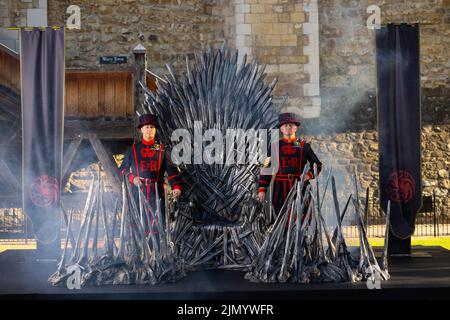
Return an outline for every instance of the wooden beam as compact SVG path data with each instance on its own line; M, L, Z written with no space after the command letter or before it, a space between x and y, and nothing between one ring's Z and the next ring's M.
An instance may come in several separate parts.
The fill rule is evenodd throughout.
M4 155L8 150L7 146L17 137L20 131L20 125L19 127L17 119L11 126L6 134L6 139L0 143L0 175L4 178L6 183L13 189L11 193L14 195L2 194L2 197L6 197L6 199L12 199L9 201L16 202L14 201L20 197L14 194L17 193L21 190L21 186L18 180L3 159ZM2 191L5 191L6 188L2 188Z
M1 159L8 150L7 147L17 136L19 134L20 128L18 125L17 121L15 122L14 122L9 130L5 136L6 136L6 139L2 142L0 144L0 157Z
M129 74L133 72L134 72L134 68L130 67L119 70L114 70L104 69L100 68L95 70L82 69L66 68L66 75L72 76L74 74L78 74L90 76L100 76L102 77L106 75L104 74L113 75L111 76Z
M18 60L20 59L19 54L19 53L13 50L5 45L1 43L0 44L0 52L4 52L11 56L11 57L16 59Z
M3 176L8 184L15 189L14 191L22 190L19 182L7 165L3 160L4 159L0 159L0 176Z
M20 117L17 106L12 105L7 103L3 103L6 101L2 101L2 98L0 94L0 112L1 112L6 115L8 115L11 120L13 121L19 118Z
M20 117L20 96L17 95L17 93L10 89L0 84L0 111L11 116L11 117L15 119L19 119Z
M71 247L74 248L75 248L76 243L74 239L73 233L72 232L71 227L73 227L74 226L70 226L69 223L70 217L68 217L63 205L61 201L61 209L65 223L67 230L67 232L71 242Z
M80 145L84 138L84 135L80 135L73 140L72 141L64 155L63 163L62 174L61 180L63 181L66 179L64 179L75 157L77 151Z
M112 156L108 154L102 143L99 139L95 134L90 133L88 136L90 142L97 156L104 168L107 174L109 180L114 192L119 195L121 194L121 183L119 178L117 175L117 168L112 161Z
M99 139L116 140L133 140L133 120L115 120L115 121L96 119L98 120L74 120L66 119L64 127L64 140L75 140L82 132L87 134L91 133L96 135Z

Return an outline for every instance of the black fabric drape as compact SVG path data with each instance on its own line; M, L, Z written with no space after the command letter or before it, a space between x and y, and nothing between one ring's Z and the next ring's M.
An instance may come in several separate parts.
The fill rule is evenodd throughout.
M45 243L49 243L59 239L60 215L60 187L63 134L64 70L65 65L64 48L64 29L54 30L50 27L44 30L21 31L21 54L22 125L23 147L23 207L25 212L31 219L35 235L38 240Z
M376 38L376 48L378 95L379 150L380 192L381 208L386 212L388 200L391 200L391 232L397 237L403 239L410 237L414 232L416 214L421 205L421 127L419 48L419 25L390 25L377 30Z

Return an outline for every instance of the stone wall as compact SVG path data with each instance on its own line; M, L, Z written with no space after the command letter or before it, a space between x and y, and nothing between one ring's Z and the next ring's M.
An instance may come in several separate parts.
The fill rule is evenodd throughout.
M105 0L101 1L85 0L50 0L48 12L50 25L63 25L68 16L65 12L68 5L79 5L81 9L81 30L66 30L66 44L67 66L73 68L102 69L123 67L128 68L132 62L132 50L136 45L141 44L147 48L149 69L158 73L164 73L164 64L171 63L176 69L183 62L185 54L191 54L208 45L217 46L223 42L224 38L222 27L224 19L207 13L205 1L201 0L161 0L157 1L133 0ZM111 67L99 64L99 57L108 55L124 55L129 57L129 65L115 65Z
M18 53L19 47L19 36L17 30L8 30L7 27L20 27L43 26L47 26L47 0L0 0L0 42Z
M71 4L81 6L81 30L67 30L67 67L72 68L101 69L126 67L131 65L107 66L99 65L99 57L103 55L130 55L132 48L140 43L147 47L149 68L161 74L166 73L163 66L167 63L172 64L176 70L184 60L184 55L197 52L209 44L216 48L225 41L233 48L238 48L242 57L246 52L251 60L254 56L260 64L267 64L268 82L277 77L279 81L275 91L277 97L288 93L290 98L285 106L293 108L307 116L318 115L320 109L319 86L318 16L317 7L317 0L156 0L106 0L102 1L80 0L76 1L62 0L50 0L48 4L49 25L63 25L67 19L66 8ZM313 82L314 88L304 88ZM303 52L308 46L310 52Z
M407 1L381 0L377 1L367 0L358 1L348 0L322 0L319 6L320 18L321 84L322 112L319 124L326 129L340 130L375 129L376 105L375 31L366 28L366 21L369 15L366 11L369 5L376 4L381 8L381 23L397 22L420 22L420 53L423 119L426 124L445 123L450 122L450 116L448 111L450 96L449 83L450 67L448 63L450 55L450 2L443 0L427 0Z
M289 98L284 106L285 110L290 110L300 113L304 116L310 117L319 113L320 109L319 90L319 76L318 25L318 19L312 19L317 16L317 0L235 0L235 46L241 54L247 54L250 59L255 58L259 64L266 64L267 80L271 81L275 77L279 80L274 92L277 97L288 94ZM309 90L305 88L315 80L317 91ZM314 47L315 50L304 51L309 46ZM307 27L305 25L314 25L318 28Z
M304 135L306 140L311 142L313 149L320 159L328 168L332 167L338 178L351 189L353 172L356 171L358 180L361 184L361 196L364 196L365 188L369 188L371 198L378 199L379 188L378 183L379 176L378 171L378 133L373 130L363 130L359 132L353 132L313 135L315 136ZM450 177L449 173L450 163L450 124L444 125L424 125L422 132L422 157L421 162L423 195L432 195L434 190L436 196L438 213L450 215L447 207L450 203L448 201L450 186Z
M382 24L393 22L420 22L420 49L423 129L422 134L422 174L424 193L430 194L435 190L439 203L439 210L443 211L442 202L449 197L450 185L449 175L450 161L450 93L449 86L450 64L450 2L442 0L386 1L321 0L319 4L320 26L320 76L322 105L320 119L304 120L302 131L311 139L321 155L345 175L350 176L353 168L357 168L358 176L364 187L369 187L375 195L378 194L378 151L376 105L375 31L366 28L366 21L369 14L365 12L369 5L375 4L380 7Z
M39 4L39 0L0 0L0 27L10 27L12 26L23 27L27 26L27 10L29 9L38 8Z
M205 13L212 16L219 17L223 19L222 30L224 39L230 47L235 48L236 46L235 35L236 37L236 19L235 0L205 0Z

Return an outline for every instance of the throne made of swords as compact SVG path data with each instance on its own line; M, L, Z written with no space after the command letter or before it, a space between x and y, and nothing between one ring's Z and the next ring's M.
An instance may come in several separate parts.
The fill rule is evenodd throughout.
M255 144L249 141L248 132L256 135L252 137L261 140L257 130L273 128L278 115L272 102L272 92L277 81L275 78L269 85L265 83L265 66L257 64L255 60L248 64L246 54L238 63L238 51L223 46L217 50L210 49L194 55L195 61L189 61L186 55L185 70L177 73L170 66L166 65L169 75L163 80L157 80L157 89L156 93L143 86L146 97L142 112L156 114L160 121L159 136L161 141L172 150L172 160L177 157L183 180L183 200L172 206L175 254L184 261L187 267L195 269L199 267L244 268L249 266L263 241L270 220L267 213L255 199L261 160ZM223 144L212 150L211 145L217 142ZM172 141L173 135L183 139Z

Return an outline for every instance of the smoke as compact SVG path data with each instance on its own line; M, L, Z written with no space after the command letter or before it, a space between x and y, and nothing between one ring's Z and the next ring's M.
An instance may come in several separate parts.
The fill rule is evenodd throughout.
M353 174L348 172L337 164L337 160L322 158L324 164L324 169L318 177L321 195L326 187L325 197L319 201L323 201L321 212L330 235L338 228L335 205L336 206L333 195L332 180L334 178L336 186L337 198L337 204L341 213L343 234L346 240L350 254L355 259L359 259L359 237L358 222L353 202L350 197L355 197L356 193ZM362 190L360 181L357 181L358 190L360 195ZM312 184L317 183L313 179ZM326 239L323 239L323 243L326 243ZM362 203L366 200L362 198Z
M351 3L347 5L338 0L334 0L322 5L320 9L319 25L320 31L320 75L321 113L319 118L304 121L304 130L308 134L370 130L374 129L376 124L375 93L376 84L375 51L375 32L366 28L367 13L364 4Z
M376 131L376 91L377 83L375 31L367 29L366 22L367 16L366 9L369 4L364 2L344 2L337 0L322 3L320 10L319 25L320 31L320 76L321 113L319 118L313 119L304 119L301 128L301 134L310 137L313 149L323 164L324 171L320 174L319 179L326 179L330 168L338 186L338 198L340 210L343 210L350 195L356 196L353 178L354 171L359 164L364 164L363 159L364 155L355 148L355 144L366 143L374 136L363 133ZM344 235L357 241L359 237L355 212L353 204L350 200L343 222ZM330 186L323 204L325 214L330 228L336 227L336 219L332 194ZM364 191L359 180L363 173L358 171L359 196L365 200ZM322 187L326 184L321 182ZM368 184L370 180L363 183Z

